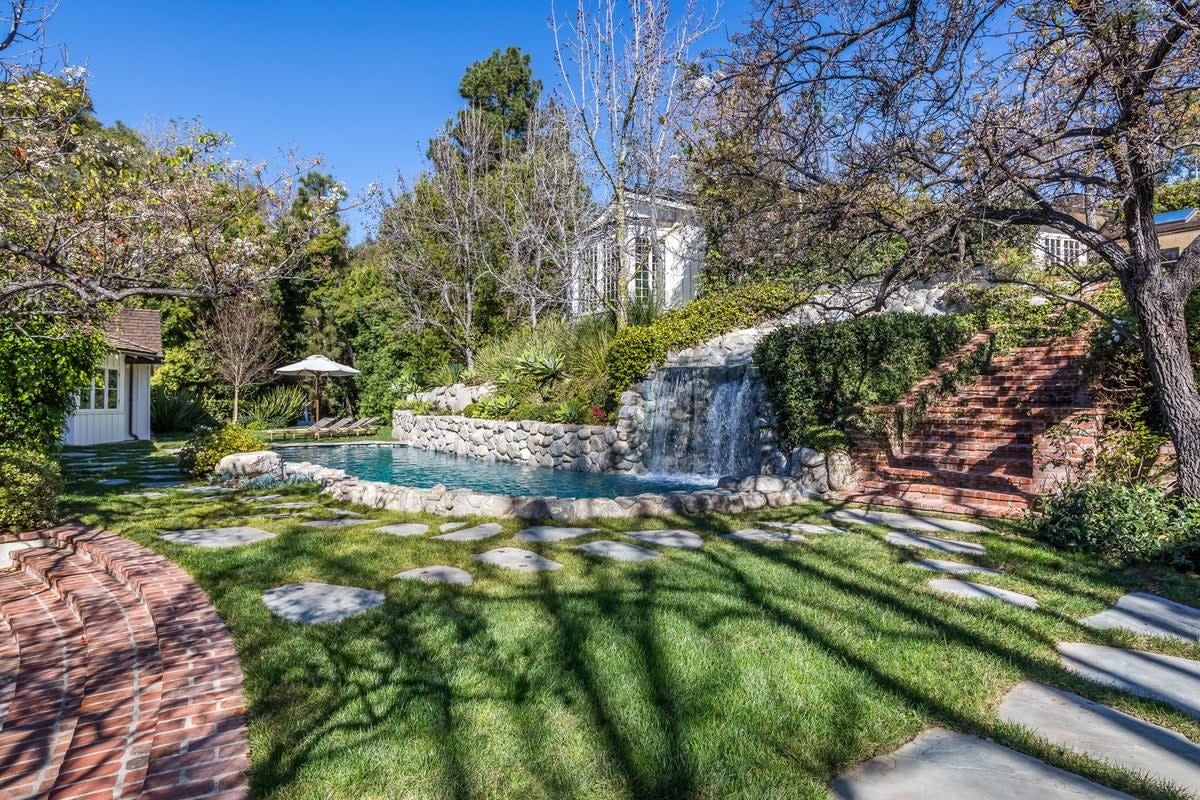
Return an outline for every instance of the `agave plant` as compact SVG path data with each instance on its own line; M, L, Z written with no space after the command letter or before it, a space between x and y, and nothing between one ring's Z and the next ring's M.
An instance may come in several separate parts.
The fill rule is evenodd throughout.
M305 394L298 386L280 385L272 388L245 403L241 409L240 420L248 424L257 423L265 425L282 425L291 424L301 417L305 407L306 399Z
M566 372L566 361L562 354L551 350L531 351L523 354L517 363L516 368L518 373L530 378L539 384L546 384L561 378Z
M154 386L151 393L150 413L151 419L151 429L155 434L181 432L190 432L203 425L212 424L213 420L201 400L188 391L170 392Z

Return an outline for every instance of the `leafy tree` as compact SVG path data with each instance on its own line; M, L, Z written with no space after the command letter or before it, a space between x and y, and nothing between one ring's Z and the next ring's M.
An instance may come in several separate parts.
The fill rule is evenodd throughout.
M488 58L477 61L468 67L460 82L459 94L467 103L468 109L482 113L491 129L506 137L510 137L523 142L526 136L531 116L537 106L542 87L541 81L533 78L530 55L522 53L518 47L509 47L504 50L497 49Z
M1200 179L1186 179L1163 185L1156 193L1154 205L1155 211L1162 212L1194 208L1200 208Z

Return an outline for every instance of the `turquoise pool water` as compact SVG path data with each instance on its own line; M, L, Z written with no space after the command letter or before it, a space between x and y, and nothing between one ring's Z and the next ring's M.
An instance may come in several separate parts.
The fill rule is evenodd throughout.
M630 496L642 493L694 490L715 485L712 479L689 476L657 476L637 477L604 473L589 473L487 461L428 451L403 445L341 444L289 446L276 448L287 461L305 461L342 470L357 478L427 489L439 483L450 489L464 488L498 494L579 498Z

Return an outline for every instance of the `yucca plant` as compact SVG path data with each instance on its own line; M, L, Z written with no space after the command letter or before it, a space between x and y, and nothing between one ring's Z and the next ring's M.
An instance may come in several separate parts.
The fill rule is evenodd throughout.
M151 429L155 434L182 432L190 432L202 425L213 424L213 419L200 399L186 390L171 392L158 387L152 387L150 409Z
M264 425L288 425L299 419L304 411L306 400L305 394L298 386L281 385L273 387L245 403L241 409L240 420L248 424L253 423Z

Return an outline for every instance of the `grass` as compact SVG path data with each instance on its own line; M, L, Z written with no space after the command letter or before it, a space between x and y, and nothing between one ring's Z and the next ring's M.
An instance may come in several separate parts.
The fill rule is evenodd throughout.
M1150 590L1189 604L1200 604L1200 580L1165 569L1120 570L1085 557L1064 556L1019 536L1015 524L997 524L993 534L955 536L988 545L985 563L1008 571L982 580L1039 597L1038 611L944 597L924 585L933 574L904 566L909 554L883 543L884 529L863 527L790 545L747 546L716 538L760 518L816 522L829 505L814 503L738 517L711 515L587 523L604 532L565 543L525 546L565 564L558 572L524 575L476 564L470 554L506 543L523 524L506 519L504 533L479 544L459 544L376 533L370 525L327 530L298 527L290 520L254 519L246 505L227 497L205 504L179 494L153 501L121 499L129 487L102 488L88 478L70 479L66 513L113 530L175 559L201 583L233 632L247 680L254 796L265 798L823 798L830 778L858 761L890 751L933 724L986 736L1118 789L1152 799L1184 796L1133 774L1060 751L995 718L1004 691L1026 678L1041 680L1129 711L1200 741L1200 724L1166 706L1088 684L1059 667L1055 641L1092 641L1200 658L1200 647L1083 628L1076 620L1102 609L1128 590ZM297 626L273 617L260 602L263 589L307 579L383 590L385 605L335 625ZM601 561L571 549L577 543L634 528L688 527L706 539L698 551L666 550L663 558L635 565ZM216 524L237 518L280 534L274 540L226 551L203 551L160 540L159 531ZM398 571L435 562L465 567L477 577L473 587L443 587L390 579ZM378 521L444 523L442 518L371 511ZM281 493L314 499L314 488L294 485ZM137 475L138 459L113 474ZM141 445L147 463L163 456Z

